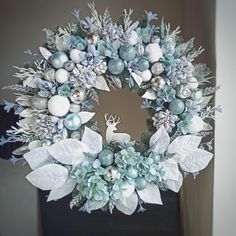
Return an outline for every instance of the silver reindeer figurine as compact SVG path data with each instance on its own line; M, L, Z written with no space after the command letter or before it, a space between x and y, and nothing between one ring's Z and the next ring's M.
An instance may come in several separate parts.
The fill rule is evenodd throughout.
M131 141L131 136L129 134L125 133L114 133L116 132L113 132L117 130L116 126L120 123L120 116L116 121L116 116L113 117L111 114L108 118L108 115L110 114L106 113L105 116L106 123L107 127L106 132L106 140L108 143L113 142L117 142L121 144L123 144Z

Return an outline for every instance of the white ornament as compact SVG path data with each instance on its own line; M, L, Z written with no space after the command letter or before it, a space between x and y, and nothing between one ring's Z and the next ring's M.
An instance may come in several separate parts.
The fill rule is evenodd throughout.
M48 108L50 113L55 116L60 117L61 117L67 114L69 110L70 106L70 102L69 101L66 97L58 95L54 95L56 96L51 97L48 102Z
M188 79L188 81L187 86L191 89L197 89L199 84L196 78L194 77L192 77Z
M188 131L191 135L192 134L202 131L204 123L201 117L197 116L193 116L193 118L191 120L189 125L188 126Z
M148 55L149 61L152 63L159 61L159 60L162 56L163 55L160 47L159 44L155 43L151 43L146 46L145 51Z
M146 70L142 72L141 72L140 76L142 79L142 80L146 82L150 80L152 76L152 74L150 70Z
M80 61L80 55L81 51L77 49L72 49L70 53L70 56L71 60L75 63L79 63Z
M122 144L129 142L130 142L131 138L129 134L125 133L114 133L116 132L113 132L117 130L116 125L120 123L120 119L119 117L116 121L116 115L115 117L111 116L107 117L108 115L106 112L105 117L107 127L106 132L106 139L108 143L112 142L116 142Z
M138 40L138 35L136 31L133 30L128 34L127 39L128 44L133 45L137 44Z
M58 69L60 70L57 70L55 74L55 78L58 83L62 83L61 84L66 82L69 78L69 74L67 70L63 69Z

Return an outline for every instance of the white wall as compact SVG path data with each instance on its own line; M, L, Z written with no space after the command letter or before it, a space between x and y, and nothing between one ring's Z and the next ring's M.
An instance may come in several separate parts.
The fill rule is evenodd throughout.
M236 34L235 26L236 20L236 0L217 0L216 21L216 47L217 69L217 83L221 85L221 89L217 94L215 102L223 107L223 113L217 115L216 124L216 151L215 162L214 185L214 196L213 219L213 236L232 236L236 235L236 205L235 201L236 193L236 186L235 182L236 174L236 130L235 126L236 108L235 99L236 93L236 40L235 42Z

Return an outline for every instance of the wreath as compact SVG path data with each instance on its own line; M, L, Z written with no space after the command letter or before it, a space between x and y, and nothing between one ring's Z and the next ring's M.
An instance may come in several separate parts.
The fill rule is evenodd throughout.
M17 84L3 87L14 91L16 96L15 103L5 101L5 111L13 109L20 118L16 126L7 131L7 136L1 138L1 143L20 142L24 145L14 151L11 160L16 160L15 156L22 155L21 159L26 161L32 170L25 178L40 190L50 190L48 201L56 200L72 193L71 208L75 206L83 211L90 212L99 209L112 211L116 208L125 214L130 215L139 207L139 211L144 211L143 203L162 204L160 190L170 190L178 192L182 184L184 174L192 173L194 176L208 165L213 156L210 152L212 148L212 140L201 141L212 131L211 123L214 118L214 113L221 109L209 104L217 87L205 86L211 80L209 68L204 64L194 64L194 59L203 52L203 48L195 49L193 38L186 42L179 36L179 27L173 31L163 20L158 26L152 23L157 19L157 14L145 11L145 15L138 21L133 22L131 18L132 10L124 10L117 21L112 21L108 9L101 16L96 10L94 4L88 4L92 14L82 19L78 9L72 12L77 22L68 24L66 28L59 27L53 31L45 28L46 42L39 49L40 54L25 51L34 58L23 67L14 67L18 70L14 75L18 80ZM99 101L98 91L109 91L113 87L122 88L127 87L137 92L143 99L142 107L150 112L147 131L142 134L140 140L132 140L129 134L115 132L120 121L119 117L109 114L105 114L107 128L105 141L102 140L101 132L96 122L91 120L95 114L92 110L94 103Z

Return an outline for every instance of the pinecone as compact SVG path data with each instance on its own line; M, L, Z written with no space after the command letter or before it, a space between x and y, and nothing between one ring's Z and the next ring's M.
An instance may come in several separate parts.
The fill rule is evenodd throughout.
M165 110L165 112L163 111L157 112L152 118L153 122L153 126L157 128L155 129L158 129L163 125L167 132L170 133L175 126L175 122L179 119L177 115L175 115L171 112L169 110Z

